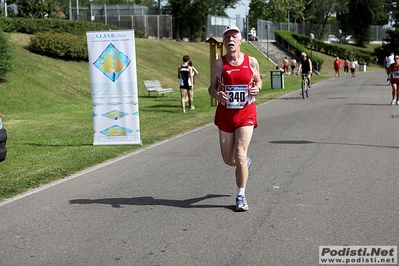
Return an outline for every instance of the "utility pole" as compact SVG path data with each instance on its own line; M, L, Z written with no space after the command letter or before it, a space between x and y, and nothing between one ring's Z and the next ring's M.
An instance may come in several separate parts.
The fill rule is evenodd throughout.
M289 32L290 30L290 4L289 0L288 1L288 28L287 26L288 30Z

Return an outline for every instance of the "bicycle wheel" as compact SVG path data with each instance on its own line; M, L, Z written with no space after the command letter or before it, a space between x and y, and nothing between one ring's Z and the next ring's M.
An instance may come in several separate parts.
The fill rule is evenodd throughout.
M304 77L302 80L302 84L301 88L302 90L302 94L301 94L303 99L307 98L306 97L306 92L305 91L306 87L306 83Z

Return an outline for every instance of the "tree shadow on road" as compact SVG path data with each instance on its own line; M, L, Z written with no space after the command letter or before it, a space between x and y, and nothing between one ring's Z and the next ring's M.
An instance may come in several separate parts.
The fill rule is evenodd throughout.
M207 199L223 197L229 197L232 195L225 195L209 194L202 197L193 198L184 200L164 199L157 199L153 197L143 197L121 198L113 198L91 199L74 199L69 201L69 204L102 204L109 205L115 208L119 208L123 205L149 206L166 206L184 208L223 208L232 209L234 206L222 205L213 205L209 204L197 205L196 203L200 202Z
M398 149L399 147L397 146L375 145L373 144L349 143L345 143L325 142L319 142L303 140L278 140L274 141L269 141L269 143L274 144L301 144L299 145L306 144L316 144L335 145L355 146L370 147L385 148L389 148Z

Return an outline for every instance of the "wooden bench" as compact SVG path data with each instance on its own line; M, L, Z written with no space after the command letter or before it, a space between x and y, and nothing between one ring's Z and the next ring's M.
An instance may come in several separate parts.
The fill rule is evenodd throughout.
M163 94L167 93L170 93L169 98L174 90L171 88L163 88L159 80L144 80L143 82L148 93L148 97L150 97L150 93L153 92L157 94L157 98L159 94L165 95Z

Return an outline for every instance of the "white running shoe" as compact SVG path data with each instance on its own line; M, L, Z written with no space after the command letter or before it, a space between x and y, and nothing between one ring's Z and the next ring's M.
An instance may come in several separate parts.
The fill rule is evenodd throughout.
M391 105L395 105L396 101L397 100L393 99L391 101Z
M238 195L236 198L236 211L239 212L248 211L249 209L247 202L245 197L241 195Z

